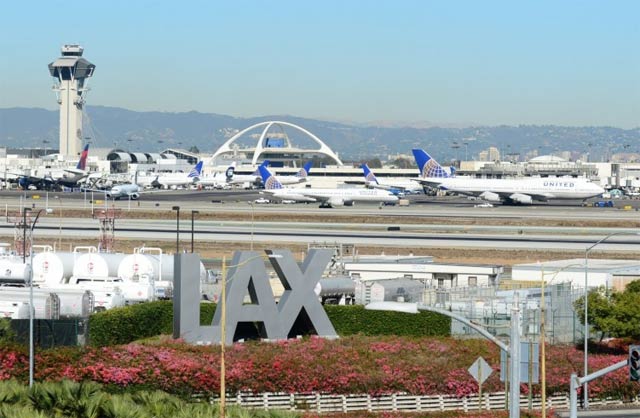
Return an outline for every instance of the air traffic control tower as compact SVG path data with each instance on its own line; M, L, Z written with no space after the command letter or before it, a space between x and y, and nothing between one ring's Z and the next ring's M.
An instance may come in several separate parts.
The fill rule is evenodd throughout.
M75 157L79 155L82 148L82 112L85 101L84 97L89 88L85 87L85 80L92 76L96 66L82 57L83 49L80 45L64 45L61 51L63 55L48 65L51 76L56 80L53 89L56 93L58 103L60 107L59 140L59 153L66 157Z

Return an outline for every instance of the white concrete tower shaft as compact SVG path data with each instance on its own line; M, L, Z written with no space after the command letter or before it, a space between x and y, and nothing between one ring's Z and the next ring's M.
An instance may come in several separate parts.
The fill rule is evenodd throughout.
M82 112L85 101L84 97L88 89L85 85L86 79L92 76L96 66L82 57L83 49L80 45L63 45L62 50L62 56L48 65L51 76L57 81L53 88L56 92L60 110L59 137L59 152L66 157L75 157L80 154L82 147Z

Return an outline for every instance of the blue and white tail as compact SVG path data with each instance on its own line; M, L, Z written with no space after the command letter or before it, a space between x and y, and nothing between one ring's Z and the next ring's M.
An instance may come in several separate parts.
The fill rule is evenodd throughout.
M81 170L85 170L86 168L86 162L88 154L89 144L86 144L82 152L78 163L76 167L76 169Z
M413 149L412 151L416 162L420 171L420 176L424 178L446 178L450 176L444 168L438 164L438 162L434 159L422 149Z
M259 176L261 175L259 168L260 166L267 167L269 166L270 162L270 160L264 160L260 165L252 174L252 175Z
M379 184L379 183L376 177L372 171L371 171L366 163L362 163L361 167L363 171L365 182Z
M258 166L258 168L265 190L271 190L282 189L283 186L271 172L264 165Z
M305 178L309 175L313 162L313 161L309 160L298 172L295 176L301 178Z
M199 177L201 174L202 173L203 161L199 161L189 173L188 176L190 178Z

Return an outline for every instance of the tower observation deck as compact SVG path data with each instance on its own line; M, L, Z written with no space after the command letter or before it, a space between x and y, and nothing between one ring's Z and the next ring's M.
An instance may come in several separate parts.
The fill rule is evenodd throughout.
M49 71L55 82L53 89L56 93L58 104L60 105L59 146L60 153L66 157L74 157L79 155L82 148L82 112L85 101L84 97L89 88L85 86L86 79L92 76L96 66L83 58L83 48L78 45L64 45L61 50L62 56L48 65Z

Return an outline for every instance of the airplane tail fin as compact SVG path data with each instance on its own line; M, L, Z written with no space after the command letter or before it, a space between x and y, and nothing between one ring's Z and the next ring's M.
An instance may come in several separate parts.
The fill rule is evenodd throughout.
M272 175L270 171L263 165L258 167L264 186L265 190L270 190L281 189L283 188L282 184L278 181L276 177Z
M366 163L362 163L361 168L363 169L364 177L366 182L371 183L379 184L376 177L372 171L371 171Z
M421 177L430 178L443 178L450 177L444 168L435 160L431 156L421 149L413 149L412 151L420 172Z
M310 160L303 166L296 175L296 177L305 178L307 177L310 172L311 169L314 161Z
M450 177L455 177L456 172L456 168L454 166L450 166Z
M188 176L190 178L199 177L201 174L203 165L203 161L199 161L189 173Z
M86 162L88 154L89 144L86 144L81 154L80 159L76 167L76 169L81 170L85 170L86 168Z
M270 160L264 160L260 165L259 167L265 167L265 168L269 166L270 162ZM254 172L253 175L260 176L261 176L261 173L258 167Z
M230 165L225 172L225 176L227 180L232 179L235 171L236 163L234 160Z

